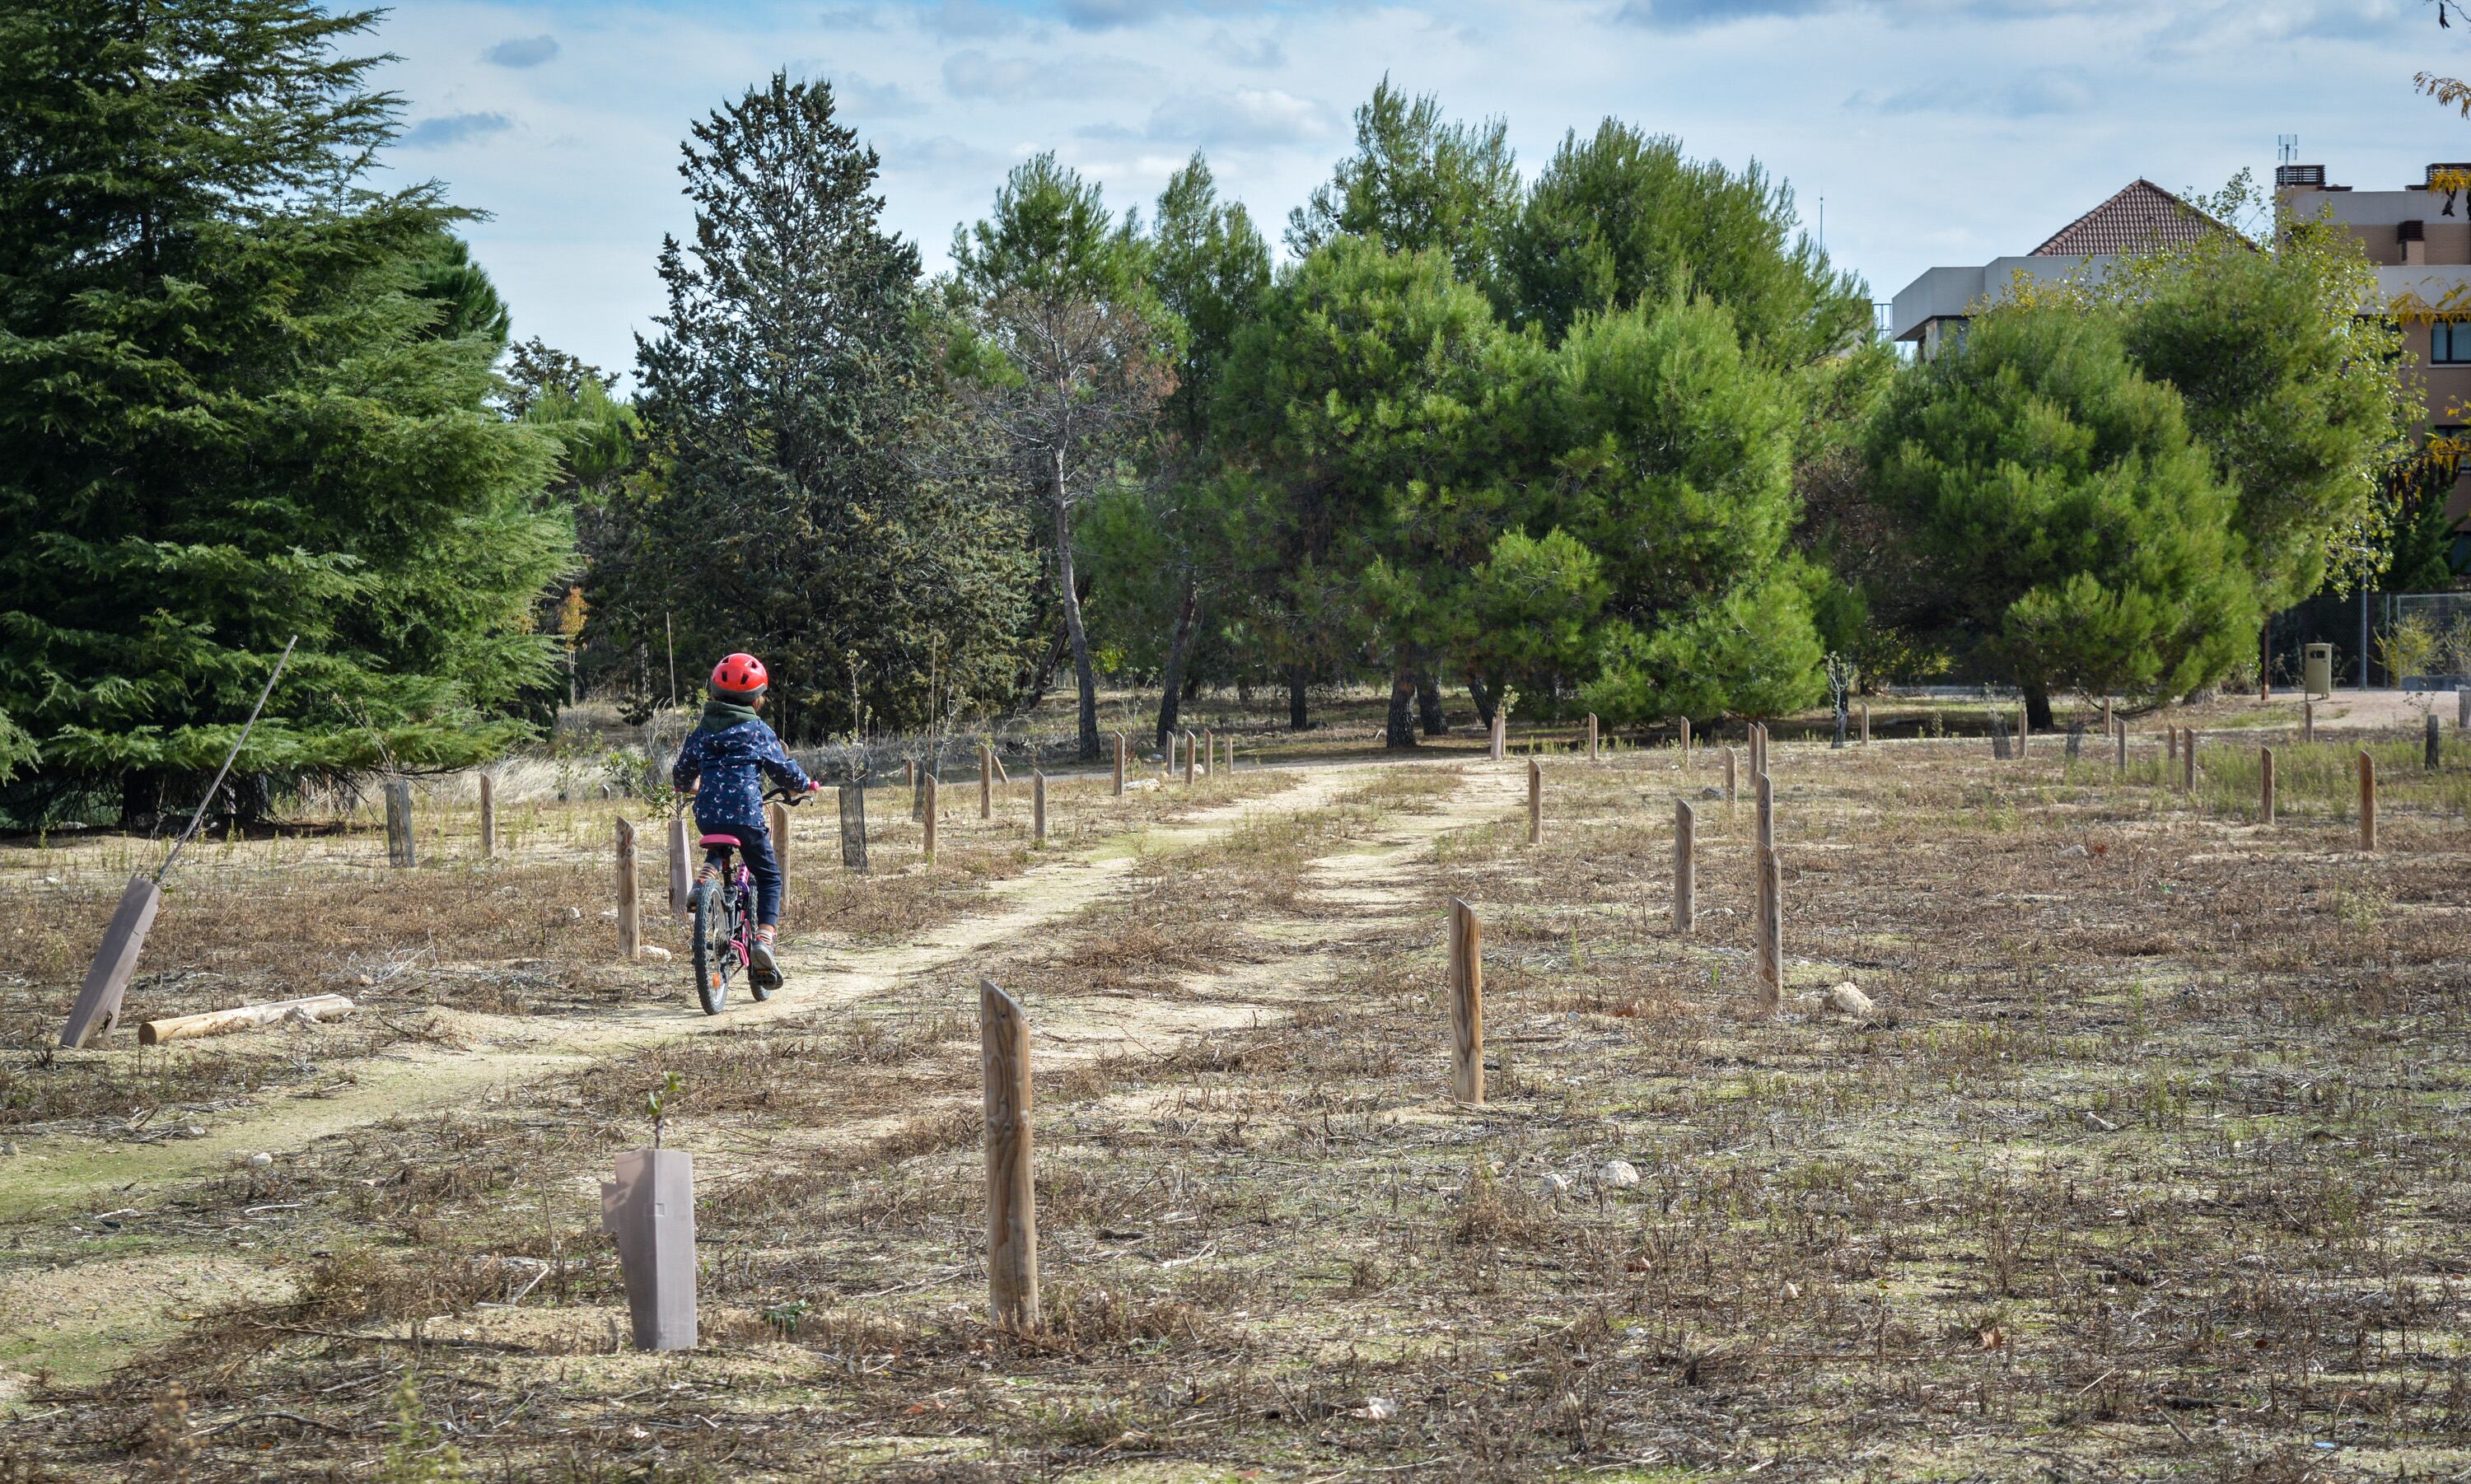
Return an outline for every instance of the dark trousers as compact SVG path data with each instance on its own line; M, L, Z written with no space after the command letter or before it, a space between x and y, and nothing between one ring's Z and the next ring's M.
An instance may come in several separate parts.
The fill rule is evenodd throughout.
M702 834L731 834L741 841L740 849L755 883L757 902L756 921L759 926L777 926L782 899L784 883L767 832L764 827L736 824L698 826Z

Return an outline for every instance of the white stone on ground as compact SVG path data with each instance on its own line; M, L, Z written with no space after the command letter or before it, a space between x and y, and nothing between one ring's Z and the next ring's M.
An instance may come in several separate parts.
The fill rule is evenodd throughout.
M1636 1187L1641 1179L1636 1167L1629 1162L1617 1159L1608 1162L1598 1172L1599 1183L1608 1188L1625 1190Z

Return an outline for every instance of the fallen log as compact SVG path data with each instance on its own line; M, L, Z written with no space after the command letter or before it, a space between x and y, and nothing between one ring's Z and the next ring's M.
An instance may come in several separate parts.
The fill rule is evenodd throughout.
M243 1005L222 1010L151 1021L141 1025L139 1038L141 1045L154 1045L174 1040L213 1036L270 1025L293 1019L313 1023L341 1018L353 1012L355 1003L342 995L327 994L291 1001Z

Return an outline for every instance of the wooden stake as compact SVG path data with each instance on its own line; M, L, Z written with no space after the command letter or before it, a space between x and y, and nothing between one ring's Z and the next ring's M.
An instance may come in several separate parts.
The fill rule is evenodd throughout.
M1599 759L1599 727L1597 715L1591 713L1587 715L1587 744L1588 757L1591 762Z
M1461 899L1452 898L1449 907L1450 978L1450 1025L1452 1037L1452 1096L1461 1103L1481 1104L1484 1100L1481 930L1471 907Z
M1762 850L1772 850L1774 846L1774 800L1772 781L1768 775L1761 773L1753 779L1756 800L1756 845Z
M2179 754L2178 744L2180 729L2175 724L2167 728L2166 750L2166 763L2173 766L2169 770L2175 772Z
M2272 748L2269 746L2260 748L2260 824L2272 825L2276 818L2275 774L2275 758Z
M1860 728L1860 744L1866 746L1871 743L1871 723L1867 700L1859 703Z
M992 819L993 775L993 748L982 742L979 748L978 811L982 821Z
M2113 704L2110 698L2106 697L2102 702L2102 726L2106 737L2114 730Z
M1673 923L1676 933L1686 935L1693 931L1695 924L1695 810L1686 800L1677 799L1675 803Z
M986 1190L986 1261L992 1320L1000 1328L1021 1335L1035 1332L1042 1327L1035 1199L1029 1025L1021 1004L988 979L980 982Z
M2017 713L2017 755L2020 762L2029 755L2030 736L2030 720L2027 707L2020 703Z
M1723 789L1724 802L1730 805L1736 801L1737 752L1735 748L1727 745L1723 750Z
M2314 743L2314 734L2313 700L2303 698L2302 717L2302 742Z
M1759 998L1758 1010L1762 1016L1772 1016L1780 1009L1783 974L1781 943L1781 860L1774 849L1762 845L1756 852Z
M922 778L921 794L923 800L922 832L922 847L925 863L931 867L935 860L938 802L938 785L934 775L930 770Z
M150 877L135 875L128 882L87 973L59 1044L65 1048L81 1048L96 1035L106 1033L118 1025L123 995L133 975L142 946L162 900L159 885Z
M2182 771L2182 791L2193 794L2197 777L2198 733L2194 727L2186 728L2181 754Z
M2471 729L2471 688L2458 687L2456 691L2457 705L2457 730Z
M669 825L667 852L669 910L673 915L688 915L692 909L691 894L693 875L687 821L682 814L673 815Z
M139 1032L140 1044L151 1046L173 1040L201 1038L275 1025L292 1018L312 1024L349 1015L356 1008L350 1000L339 994L325 994L289 1001L247 1005L204 1013L162 1019L142 1023Z
M2424 718L2424 769L2432 771L2437 770L2440 765L2440 730L2438 720L2432 710Z
M482 859L493 859L496 854L496 817L493 776L484 771L479 775L480 843Z
M1494 761L1504 760L1506 746L1506 716L1497 709L1494 716L1490 737L1490 758Z
M383 786L388 861L392 868L410 868L416 865L412 796L409 781L399 776L386 779Z
M2364 748L2359 750L2357 762L2358 779L2360 849L2373 853L2377 848L2376 836L2376 775L2374 762L2369 752Z
M1008 771L1001 758L1000 751L995 751L991 748L996 783L1000 787L1008 788L1010 781Z
M1044 772L1033 767L1032 780L1033 827L1033 844L1043 845L1047 838L1047 781Z
M774 802L767 809L767 821L774 859L781 881L785 902L791 878L791 834L788 809L784 803Z
M1112 782L1112 795L1119 797L1125 792L1126 773L1127 737L1122 731L1115 733L1115 742Z
M861 781L840 785L837 791L838 801L842 858L845 870L866 875L869 870L866 848L865 788Z
M622 815L615 823L618 925L619 950L629 962L638 957L641 938L635 828Z
M1188 788L1194 784L1197 773L1197 750L1198 737L1188 730L1185 735L1184 763L1185 783Z
M1541 838L1541 762L1531 758L1528 773L1528 842L1530 846L1540 845Z
M2114 730L2116 741L2116 765L2119 771L2124 775L2128 767L2129 754L2129 727L2124 719L2116 723Z
M1679 740L1682 752L1686 762L1692 746L1692 735L1690 719L1685 716L1679 718Z

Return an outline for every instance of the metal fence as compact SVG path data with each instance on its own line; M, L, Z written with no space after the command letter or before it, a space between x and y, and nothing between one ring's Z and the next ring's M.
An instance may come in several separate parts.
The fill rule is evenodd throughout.
M2365 683L2369 688L2447 689L2471 684L2471 594L2400 594L2371 593L2318 597L2273 617L2268 629L2272 682L2280 689L2295 688L2301 682L2304 647L2317 642L2334 648L2336 686L2349 688Z

